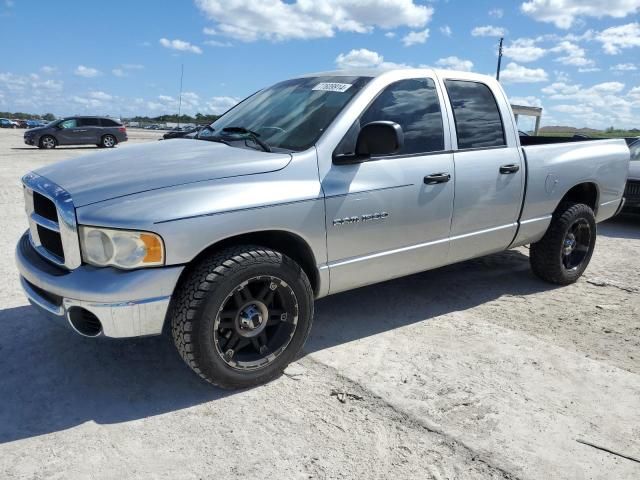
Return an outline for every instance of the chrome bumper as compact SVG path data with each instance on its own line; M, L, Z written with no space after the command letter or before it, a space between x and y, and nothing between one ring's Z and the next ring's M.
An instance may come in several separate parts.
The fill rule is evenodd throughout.
M84 309L95 315L101 324L100 336L117 338L156 335L162 331L171 296L184 267L180 266L124 271L111 268L96 268L84 265L70 271L54 266L38 255L29 242L28 236L26 233L20 240L16 249L16 263L21 276L21 284L30 302L48 317L77 331L70 322L69 310L75 307Z

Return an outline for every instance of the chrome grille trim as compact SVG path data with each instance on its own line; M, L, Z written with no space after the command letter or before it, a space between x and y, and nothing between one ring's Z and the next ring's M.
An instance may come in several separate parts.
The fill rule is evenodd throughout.
M25 197L25 207L29 224L30 241L38 253L53 263L71 270L81 266L81 256L75 210L70 194L56 184L34 173L29 173L22 178ZM59 233L64 253L64 260L43 247L38 234L38 225L52 231ZM52 201L56 207L58 221L56 222L45 218L35 212L33 195L34 191Z

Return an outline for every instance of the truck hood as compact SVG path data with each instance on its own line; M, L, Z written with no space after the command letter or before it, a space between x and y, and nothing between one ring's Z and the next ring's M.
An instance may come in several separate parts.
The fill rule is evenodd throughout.
M132 194L179 185L238 176L265 173L282 169L291 161L291 154L269 153L248 149L232 147L220 143L183 139L175 139L163 141L122 147L80 157L40 168L35 173L47 178L60 186L70 193L74 203L78 207Z

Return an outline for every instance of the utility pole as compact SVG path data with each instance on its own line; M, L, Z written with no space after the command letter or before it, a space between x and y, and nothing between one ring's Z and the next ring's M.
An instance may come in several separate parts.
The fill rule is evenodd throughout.
M497 71L496 76L496 80L498 81L500 80L501 62L503 54L503 42L504 38L502 36L500 39L498 57Z
M178 127L180 127L181 106L182 96L183 84L184 64L181 64L181 68L180 87L179 99L178 120Z

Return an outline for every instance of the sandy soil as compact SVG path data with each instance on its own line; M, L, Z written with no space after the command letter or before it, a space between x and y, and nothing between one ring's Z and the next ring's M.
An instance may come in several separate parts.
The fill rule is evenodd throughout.
M640 479L640 464L578 442L582 440L640 459L640 217L626 215L600 225L596 253L584 277L575 285L557 289L539 281L529 272L527 252L524 248L341 294L319 301L312 335L301 358L280 379L262 387L239 392L224 392L204 384L184 366L166 337L119 341L82 339L39 318L19 289L12 248L26 227L19 176L46 163L92 152L93 147L41 151L21 145L22 131L0 130L0 273L5 281L0 294L0 478L199 479L203 478L434 479ZM155 140L160 135L131 129L129 143Z

